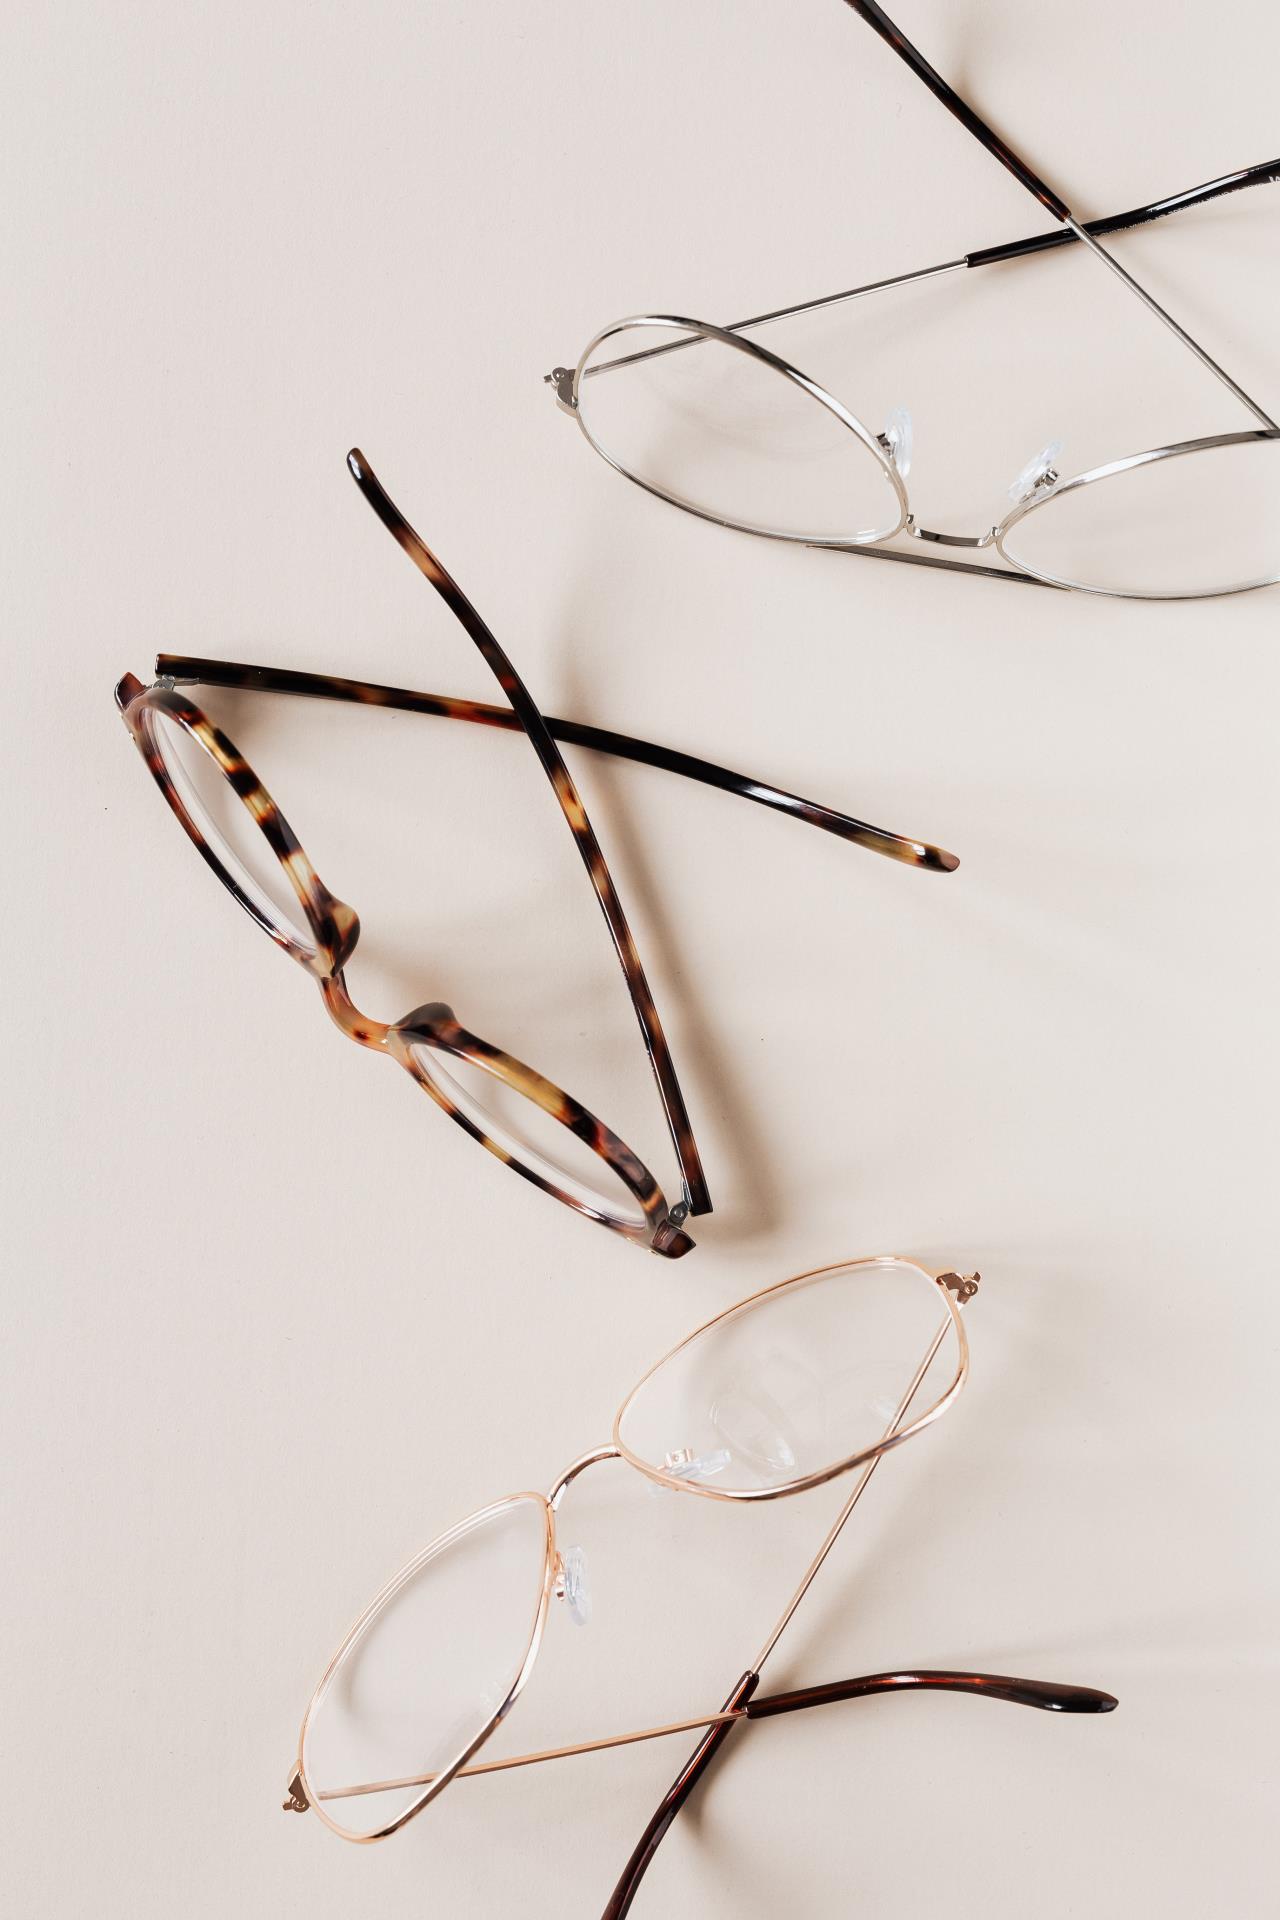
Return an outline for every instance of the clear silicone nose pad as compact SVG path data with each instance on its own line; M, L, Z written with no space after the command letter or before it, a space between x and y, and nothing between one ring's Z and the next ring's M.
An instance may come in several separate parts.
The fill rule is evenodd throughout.
M905 480L910 470L913 447L913 425L910 410L904 405L898 405L891 410L879 439L881 445L887 453L900 478Z
M1062 440L1052 440L1028 461L1008 487L1008 497L1016 506L1037 492L1046 491L1057 483L1060 477L1056 467L1065 449Z
M664 1459L662 1471L671 1478L694 1482L712 1480L731 1463L731 1453L726 1449L719 1449L696 1456L689 1448L681 1448L669 1452Z
M591 1600L587 1577L586 1555L582 1548L574 1546L564 1549L559 1557L555 1587L556 1596L567 1604L572 1622L579 1627L588 1625L591 1615Z

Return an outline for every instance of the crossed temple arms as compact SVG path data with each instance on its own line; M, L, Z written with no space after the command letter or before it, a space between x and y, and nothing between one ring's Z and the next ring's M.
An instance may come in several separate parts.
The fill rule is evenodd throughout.
M960 865L957 856L931 844L884 830L815 802L696 757L631 736L547 715L544 723L555 740L661 768L787 814L882 855L926 870L950 872ZM156 675L176 681L273 693L287 693L444 717L519 733L523 723L512 708L336 677L162 652L156 659Z
M977 249L945 262L733 322L726 331L739 332L922 279L1011 260L1078 243L1080 236L1072 227L1062 226L1054 230L1009 242ZM1280 181L1280 157L1165 197L1138 208L1082 224L1083 235L1094 237L1125 231L1249 187Z
M1176 320L1098 242L1095 228L1079 223L1064 199L1032 169L937 71L874 0L845 0L988 152L1065 228L1059 240L1069 237L1082 241L1108 268L1266 428L1276 428L1276 423ZM1152 210L1138 210L1139 216L1113 216L1115 226L1139 224L1142 217L1153 218L1175 206L1277 177L1277 163L1270 162L1174 198L1174 204L1155 203ZM1024 243L1015 243L1014 253L1035 249ZM981 263L967 256L963 265Z
M999 1675L945 1670L913 1670L867 1675L798 1690L755 1697L756 1673L744 1674L731 1696L737 1703L716 1713L601 1739L481 1762L461 1768L454 1778L461 1779L632 1744L699 1729L718 1730L741 1720L755 1720L878 1694L920 1690L959 1692L1062 1713L1100 1713L1112 1711L1118 1703L1115 1696L1090 1688ZM435 1773L316 1790L318 1800L327 1802L432 1784ZM305 1811L305 1799L300 1808L292 1798L285 1807Z

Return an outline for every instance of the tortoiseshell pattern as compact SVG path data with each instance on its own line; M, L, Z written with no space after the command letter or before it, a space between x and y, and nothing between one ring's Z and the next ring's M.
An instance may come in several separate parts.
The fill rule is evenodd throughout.
M659 1018L618 894L557 740L649 764L767 806L893 859L931 871L953 871L959 862L942 848L893 833L694 756L609 730L542 716L507 655L451 577L404 519L357 450L348 455L348 467L369 504L464 627L502 688L510 705L502 706L325 675L166 653L158 654L154 687L127 673L116 689L117 705L158 786L202 856L239 903L276 943L316 979L331 1017L352 1040L397 1059L455 1122L524 1178L582 1214L665 1257L679 1257L694 1245L682 1226L687 1215L710 1212L711 1202L692 1128ZM413 711L523 734L533 746L571 831L609 928L651 1063L680 1169L683 1197L671 1207L653 1175L630 1147L583 1105L532 1068L461 1026L449 1006L432 1001L392 1025L375 1020L354 1007L343 974L359 936L359 916L324 886L280 809L232 741L178 688L179 681L307 696ZM305 918L307 935L281 921L243 886L187 808L154 732L160 714L182 729L234 790L280 864ZM423 1052L467 1062L516 1093L581 1141L620 1182L631 1202L619 1214L561 1181L538 1153L494 1137L423 1061Z
M283 950L317 980L326 1009L342 1031L359 1044L387 1054L405 1068L446 1113L493 1154L534 1185L610 1229L671 1258L687 1252L694 1242L670 1220L670 1209L656 1180L626 1143L578 1101L530 1067L462 1027L443 1003L425 1004L391 1025L362 1014L350 997L343 971L358 943L359 915L324 886L284 815L233 742L179 691L161 686L146 688L130 673L121 680L116 696L124 719L160 789L198 851L245 910ZM626 1188L643 1214L643 1226L596 1209L490 1136L421 1065L414 1049L424 1047L471 1063L528 1100L590 1148ZM306 943L265 913L218 856L180 795L154 736L154 714L167 714L207 753L245 805L283 869L301 906L311 937Z
M546 728L555 740L659 768L784 813L883 856L933 871L952 872L960 866L957 856L933 844L886 830L762 781L686 753L622 733L552 716L544 716ZM480 702L329 675L161 652L156 659L156 672L162 678L266 693L299 695L452 719L512 732L522 732L522 723L513 710Z
M458 1125L524 1178L582 1214L665 1257L679 1257L694 1245L682 1225L687 1215L710 1212L711 1202L689 1118L643 967L604 857L556 739L649 764L755 801L894 859L932 871L954 871L956 857L926 842L908 839L693 756L611 731L542 716L508 657L456 584L395 507L358 450L348 456L349 469L370 505L467 631L507 696L507 707L324 675L163 653L157 657L158 684L148 688L128 673L116 689L117 705L156 782L198 851L239 903L276 943L316 979L332 1019L351 1038L398 1061ZM573 835L605 917L630 992L679 1163L684 1198L672 1208L651 1172L628 1145L589 1110L531 1067L465 1029L443 1002L430 1002L392 1025L378 1021L354 1007L343 974L360 934L358 915L324 886L280 809L232 741L174 683L181 681L364 703L456 719L524 734L534 747ZM306 938L266 910L222 859L183 800L154 733L158 714L180 727L228 781L279 862L305 918ZM424 1064L423 1052L468 1062L518 1094L583 1142L616 1177L634 1204L618 1212L563 1183L533 1149L529 1158L489 1131Z

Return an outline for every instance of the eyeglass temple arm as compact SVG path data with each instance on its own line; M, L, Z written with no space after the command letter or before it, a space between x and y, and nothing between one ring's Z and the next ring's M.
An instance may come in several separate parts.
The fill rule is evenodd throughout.
M954 871L959 864L957 856L933 845L890 832L784 790L691 755L618 732L544 715L547 731L558 741L658 768L774 809L883 856L932 871ZM515 732L523 731L520 719L511 708L341 678L161 652L156 659L156 674L178 682L231 687L251 691L292 694L427 714Z
M960 1692L1049 1711L1071 1713L1103 1713L1113 1711L1118 1703L1116 1697L1096 1689L1001 1675L958 1671L923 1669L861 1676L828 1684L749 1699L744 1708L744 1718L755 1719L878 1694L915 1690Z
M874 0L844 0L880 36L936 97L1054 218L1072 231L1169 329L1234 396L1270 430L1277 424L1095 239L1088 227L1081 225L1063 199L987 124L930 64Z
M622 1920L629 1910L643 1876L663 1837L736 1722L743 1719L751 1721L877 1694L916 1691L954 1691L1054 1712L1103 1713L1116 1709L1116 1697L1094 1689L1000 1675L944 1670L914 1670L860 1676L824 1685L764 1696L754 1693L760 1676L750 1672L743 1674L725 1704L735 1716L710 1728L696 1747L647 1826L602 1916L602 1920Z
M348 468L369 505L468 633L497 679L543 767L571 831L607 923L648 1053L682 1178L688 1211L695 1215L711 1212L712 1204L688 1112L653 997L628 924L602 852L574 782L538 708L504 650L454 580L396 507L358 448L348 454Z
M1273 159L1113 216L1082 223L1085 234L1096 237L1126 230L1250 187L1280 181L1280 159ZM970 268L1014 259L1077 243L1078 236L1070 228L1060 228L1037 236L976 250L964 256L963 264Z

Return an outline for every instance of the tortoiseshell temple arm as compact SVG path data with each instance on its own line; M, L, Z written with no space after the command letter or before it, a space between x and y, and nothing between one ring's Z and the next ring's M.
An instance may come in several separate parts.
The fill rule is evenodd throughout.
M936 846L882 829L802 797L686 753L624 734L546 715L546 730L558 741L660 768L787 814L876 853L930 871L951 872L960 865L957 856ZM523 731L520 719L511 708L338 677L163 652L156 657L156 675L179 684L211 685L276 694L292 694L444 717L513 732Z
M877 1694L916 1691L955 1691L1055 1712L1076 1713L1107 1713L1119 1704L1113 1695L1093 1689L998 1675L940 1670L914 1670L868 1675L780 1694L757 1696L758 1674L744 1673L726 1702L726 1708L739 1708L741 1719L754 1720ZM702 1737L648 1824L602 1916L602 1920L623 1920L632 1904L642 1878L663 1837L737 1721L723 1721Z
M607 863L571 775L541 713L506 652L451 575L396 506L358 447L347 455L347 466L363 497L420 573L439 595L470 637L498 682L544 770L570 830L608 926L648 1054L679 1167L685 1195L684 1210L695 1215L710 1213L712 1204L689 1114L649 984Z

